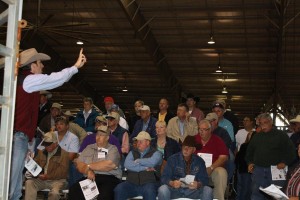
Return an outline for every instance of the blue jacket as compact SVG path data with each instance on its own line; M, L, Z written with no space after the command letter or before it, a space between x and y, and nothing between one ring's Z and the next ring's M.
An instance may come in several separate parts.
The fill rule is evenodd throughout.
M96 110L92 109L92 111L88 117L86 121L86 123L84 117L83 112L82 110L78 112L73 122L77 124L83 128L86 132L94 132L95 130L95 120L96 118L99 114Z
M155 125L157 121L157 119L151 116L150 117L150 118L148 126L146 130L146 132L148 132L149 133L151 138L156 138L156 129ZM135 137L142 131L143 127L143 120L141 119L139 119L136 123L134 127L133 131L130 137L130 141L132 141L132 138Z
M175 180L179 180L180 178L184 178L187 174L185 173L185 169L186 165L181 151L171 156L168 160L161 177L161 183L164 184L169 185L169 182ZM202 158L201 158L196 155L192 154L192 162L191 166L190 175L195 175L195 181L201 182L203 187L204 186L208 185L208 175L206 169L205 163Z

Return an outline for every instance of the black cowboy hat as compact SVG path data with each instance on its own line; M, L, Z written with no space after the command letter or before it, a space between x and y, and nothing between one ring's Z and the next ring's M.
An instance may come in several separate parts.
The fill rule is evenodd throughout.
M200 98L195 96L191 93L190 93L186 95L186 98L184 97L182 97L182 101L184 104L187 100L187 99L192 98L197 104L200 100Z

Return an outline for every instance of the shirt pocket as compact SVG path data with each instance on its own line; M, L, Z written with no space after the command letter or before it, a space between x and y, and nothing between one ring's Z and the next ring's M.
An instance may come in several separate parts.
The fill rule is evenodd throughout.
M185 176L185 173L183 168L182 167L178 167L178 165L175 169L175 172L176 176L183 177Z
M191 174L194 175L196 175L200 170L199 166L194 166L191 170Z

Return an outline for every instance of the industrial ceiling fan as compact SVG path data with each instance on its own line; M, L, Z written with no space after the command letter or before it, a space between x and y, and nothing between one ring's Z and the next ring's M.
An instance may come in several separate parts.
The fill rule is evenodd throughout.
M55 35L71 38L82 41L87 42L89 41L83 38L82 39L82 35L92 35L103 36L103 34L99 33L83 31L73 30L77 27L85 26L89 26L89 24L87 23L74 23L75 11L74 0L73 1L73 11L72 22L71 24L67 24L47 25L47 24L54 16L54 14L49 14L46 18L42 20L41 15L41 0L37 0L37 12L36 23L27 22L27 26L21 30L23 31L22 35L24 39L30 32L31 34L30 38L31 37L33 37L37 34L43 35L58 44L61 45L61 41L60 43L56 38L55 40ZM3 26L0 28L4 28Z

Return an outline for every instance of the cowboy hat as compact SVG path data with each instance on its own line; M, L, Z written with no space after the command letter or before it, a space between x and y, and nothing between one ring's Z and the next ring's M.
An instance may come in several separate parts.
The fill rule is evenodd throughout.
M190 93L186 95L186 99L185 97L182 97L182 102L185 103L189 98L193 99L197 104L200 100L200 98L195 96L191 93Z
M47 99L49 99L53 96L52 95L49 91L43 90L41 92L40 90L40 95L43 95L47 97Z
M44 61L52 59L47 55L42 53L38 53L35 48L32 48L30 49L25 50L20 53L20 67L23 67L38 60Z

